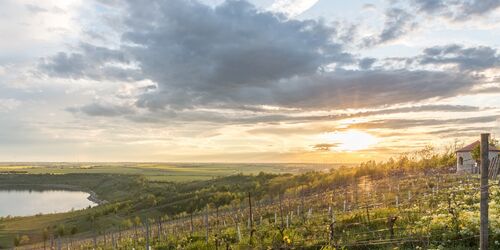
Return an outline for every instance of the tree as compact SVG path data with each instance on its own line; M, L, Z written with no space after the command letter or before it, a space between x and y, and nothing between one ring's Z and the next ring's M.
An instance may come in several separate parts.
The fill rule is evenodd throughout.
M472 157L479 166L480 162L480 146L479 143L476 147L475 146L471 152Z
M475 146L471 152L472 157L476 162L479 165L481 161L480 150L480 146L479 143L476 147ZM498 143L499 143L497 139L493 138L491 138L489 144L490 146L497 147Z

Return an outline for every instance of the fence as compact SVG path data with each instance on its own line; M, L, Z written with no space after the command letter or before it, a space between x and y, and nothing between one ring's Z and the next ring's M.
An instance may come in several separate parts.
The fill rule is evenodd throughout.
M91 235L58 239L53 237L47 245L53 249L91 249L99 247L106 249L122 249L126 246L132 246L136 249L142 249L152 245L164 245L174 242L180 244L188 243L189 239L202 239L207 247L216 249L229 245L251 245L256 246L274 243L262 238L270 234L276 235L278 240L284 241L285 235L291 239L290 245L299 246L342 246L349 247L395 245L407 244L428 246L439 243L430 236L422 235L413 224L419 217L427 215L427 210L433 209L449 197L451 190L458 186L471 187L466 191L472 195L478 191L474 186L479 180L474 176L425 176L408 176L403 179L397 177L379 180L372 180L368 178L362 178L348 186L333 188L323 192L315 192L303 190L265 200L255 200L250 196L248 200L238 205L212 209L206 209L197 213L169 220L145 219L141 224L126 230L113 229ZM23 249L42 249L43 243L24 247ZM465 241L478 236L473 235L456 240Z

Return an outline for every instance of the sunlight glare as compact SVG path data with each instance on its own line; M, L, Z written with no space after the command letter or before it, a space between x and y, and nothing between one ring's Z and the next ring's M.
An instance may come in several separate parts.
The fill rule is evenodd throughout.
M321 138L329 143L336 145L336 146L331 148L335 151L356 151L366 149L378 142L377 138L370 134L365 132L351 130L353 131L337 132L331 132L322 134Z

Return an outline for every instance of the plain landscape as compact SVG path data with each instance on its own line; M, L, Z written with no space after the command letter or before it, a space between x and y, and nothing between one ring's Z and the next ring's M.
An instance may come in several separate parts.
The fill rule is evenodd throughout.
M76 0L0 0L0 249L17 250L199 250L298 249L315 250L389 250L500 249L500 0Z
M0 243L3 248L16 247L22 249L38 248L113 249L145 249L147 245L154 249L222 249L271 248L282 249L296 248L311 249L385 249L395 247L402 249L436 249L441 248L468 249L477 246L479 219L477 184L479 180L477 175L455 173L456 156L453 150L439 154L428 148L421 151L379 163L371 161L358 165L270 164L248 164L102 163L98 164L80 163L36 163L2 164L0 178L3 190L79 190L95 193L94 201L99 205L69 212L18 217L4 216L0 221ZM492 228L499 226L497 202L500 202L500 191L496 185L490 189L490 215ZM500 235L493 229L490 236L495 245Z

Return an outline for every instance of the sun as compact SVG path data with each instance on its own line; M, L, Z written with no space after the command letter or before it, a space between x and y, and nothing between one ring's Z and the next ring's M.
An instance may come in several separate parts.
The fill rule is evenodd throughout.
M366 149L378 142L377 138L370 134L365 132L354 130L339 132L334 132L324 133L320 136L322 140L326 140L326 142L334 145L331 150L338 151L356 151Z

